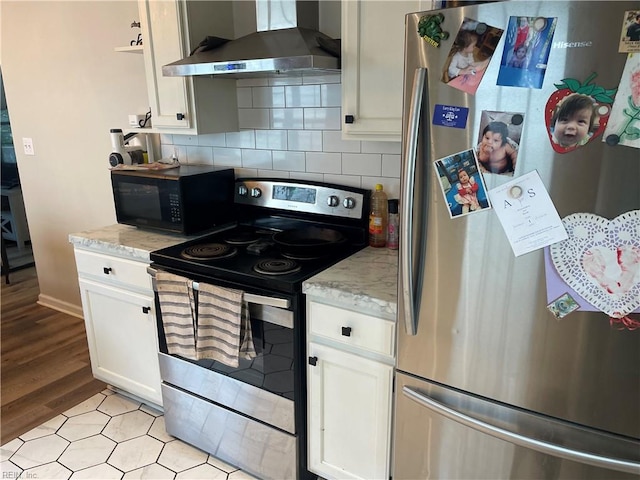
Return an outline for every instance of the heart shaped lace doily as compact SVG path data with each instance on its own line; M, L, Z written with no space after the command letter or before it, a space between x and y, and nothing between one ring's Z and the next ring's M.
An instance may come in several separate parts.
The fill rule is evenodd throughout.
M551 259L560 277L583 298L601 311L616 319L623 318L640 306L640 210L633 210L611 220L589 213L580 213L569 215L562 220L569 238L550 246Z

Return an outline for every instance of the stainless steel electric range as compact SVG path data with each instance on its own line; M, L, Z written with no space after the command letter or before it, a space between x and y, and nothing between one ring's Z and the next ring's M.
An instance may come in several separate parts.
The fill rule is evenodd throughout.
M282 179L236 179L233 208L236 221L208 235L151 253L151 272L164 271L182 276L193 282L196 303L198 287L203 283L242 291L248 303L253 341L257 356L251 360L241 359L238 367L232 367L213 360L190 360L177 355L169 355L164 335L161 308L156 294L163 400L167 432L263 479L316 478L307 470L306 433L305 322L305 302L301 291L303 281L368 245L369 190L329 184Z

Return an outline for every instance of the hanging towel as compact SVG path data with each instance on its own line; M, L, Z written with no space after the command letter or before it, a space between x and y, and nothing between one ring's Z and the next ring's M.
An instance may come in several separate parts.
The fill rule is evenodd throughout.
M160 305L160 310L169 355L179 355L188 359L196 360L194 318L194 298L192 286L192 281L184 277L165 272L158 271L156 275L156 281Z
M244 292L200 283L197 313L197 331L196 335L197 359L213 359L232 367L238 367L240 358L251 359L256 356L251 330L248 305L244 300Z

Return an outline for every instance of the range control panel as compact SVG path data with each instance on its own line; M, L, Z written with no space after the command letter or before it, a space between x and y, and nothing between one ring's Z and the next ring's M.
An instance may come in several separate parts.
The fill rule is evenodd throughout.
M302 183L296 180L278 179L255 179L237 179L235 186L235 203L244 204L269 208L359 219L362 218L363 212L365 190L330 184L312 183Z

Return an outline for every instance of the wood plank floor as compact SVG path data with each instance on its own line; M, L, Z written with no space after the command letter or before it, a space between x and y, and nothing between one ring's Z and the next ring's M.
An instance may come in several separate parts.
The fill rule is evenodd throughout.
M1 290L1 319L0 342L1 359L0 382L0 446L85 400L106 387L104 383L93 378L91 371L85 328L83 320L37 304L39 289L35 267L10 273L11 285L5 285L3 276Z

